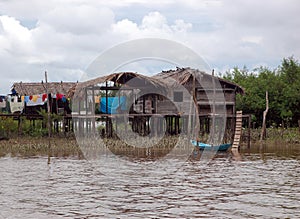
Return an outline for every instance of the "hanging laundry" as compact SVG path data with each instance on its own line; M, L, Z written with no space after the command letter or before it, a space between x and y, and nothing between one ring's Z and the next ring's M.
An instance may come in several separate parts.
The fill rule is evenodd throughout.
M13 102L17 103L18 101L18 96L12 96L11 98L11 102Z
M6 108L6 103L5 96L0 96L0 108Z
M94 99L95 97L95 102L96 104L101 102L100 101L101 96L95 96Z
M46 100L45 98L43 102L43 94L38 94L40 95L25 96L25 102L27 106L32 106L43 105L45 104L45 100Z
M47 94L43 94L42 97L42 101L45 101L47 98Z
M33 102L37 102L38 98L40 98L40 96L38 95L33 95L32 100Z
M6 108L6 101L2 101L4 102L0 102L0 108Z
M64 95L62 94L57 93L56 96L57 100L62 99Z
M12 95L17 95L17 93L15 89L16 88L12 88L11 93L12 91Z
M27 103L31 100L30 99L29 96L24 96L24 102Z
M22 111L24 107L24 102L10 102L10 109L11 113L19 112L23 112Z
M107 97L107 101L106 102L106 98L101 98L101 102L99 107L101 112L103 113L112 114L117 114L119 110L124 111L127 109L126 106L126 97L122 96L120 97Z

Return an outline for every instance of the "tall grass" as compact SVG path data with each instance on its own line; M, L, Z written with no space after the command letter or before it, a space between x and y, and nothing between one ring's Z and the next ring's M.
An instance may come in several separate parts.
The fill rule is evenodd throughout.
M6 117L4 116L0 117L0 138L14 138L20 136L42 137L47 136L48 134L48 130L46 125L47 123L47 117L41 112L42 119L40 119L30 120L23 116L20 117L20 122L17 117L17 115L14 119L14 117ZM61 124L63 119L64 118L60 115L52 114L51 117L51 122L55 121ZM53 130L54 126L52 124L52 133L56 135L58 135L61 133L57 133Z
M0 157L8 155L13 156L29 157L36 156L48 156L49 149L48 146L48 138L26 137L23 136L22 138L11 139L3 141L0 141ZM56 157L64 157L75 156L83 159L83 155L75 139L76 138L67 138L69 139L55 137L51 139L51 148L50 155Z
M273 142L278 142L294 144L300 144L300 133L299 128L267 128L267 136L266 141ZM260 140L261 129L251 129L251 142L256 142ZM243 135L246 136L248 131L249 130L243 130Z

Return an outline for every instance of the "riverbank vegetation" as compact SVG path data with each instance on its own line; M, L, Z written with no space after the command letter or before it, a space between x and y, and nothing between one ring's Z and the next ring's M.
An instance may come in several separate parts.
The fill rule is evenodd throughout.
M257 128L262 126L263 116L263 112L266 107L266 91L268 91L269 101L269 110L267 116L267 127L272 128L278 127L283 128L298 127L300 132L300 64L295 58L291 57L289 58L284 58L280 66L275 69L270 69L266 67L261 67L250 71L245 67L241 69L237 68L237 67L225 74L224 78L232 81L242 86L245 90L245 95L237 95L237 110L242 110L244 114L251 114L253 124L252 128ZM281 132L282 129L277 130Z
M300 144L300 136L299 129L297 128L280 128L271 127L267 128L267 134L266 138L265 143L270 143L289 144ZM254 128L256 129L251 129L251 134L250 138L252 143L260 142L260 140L261 128ZM247 136L248 131L249 130L245 129L242 131L246 133L242 136ZM247 143L247 139L246 138L242 138L242 143Z
M0 141L0 157L9 155L13 157L18 156L24 157L43 156L49 156L49 146L48 148L49 143L48 138L24 136L23 136L19 138L14 138ZM59 157L66 157L75 156L73 157L83 158L83 155L77 143L75 138L72 137L66 138L55 137L50 139L51 143L50 156Z
M31 119L27 119L25 115L21 116L19 115L13 116L7 116L6 117L4 113L0 118L0 139L4 139L20 137L24 136L27 137L43 137L48 136L48 130L47 126L48 118L47 113L43 110L39 112L40 118ZM64 132L63 121L63 115L54 114L50 114L51 134L56 137L63 137L67 135L73 135L73 132Z

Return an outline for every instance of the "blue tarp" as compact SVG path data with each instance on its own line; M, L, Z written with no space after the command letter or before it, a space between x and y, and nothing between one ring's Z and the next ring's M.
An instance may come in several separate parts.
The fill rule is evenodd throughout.
M106 98L104 97L101 98L100 107L101 114L102 113L110 114L114 114L118 113L118 110L123 110L123 111L127 109L126 106L126 97L120 96L122 97L109 97L107 98L108 104L107 111L109 112L106 112Z

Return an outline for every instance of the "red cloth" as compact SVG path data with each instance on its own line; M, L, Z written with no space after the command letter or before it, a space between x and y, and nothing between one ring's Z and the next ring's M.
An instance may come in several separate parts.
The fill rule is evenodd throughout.
M47 94L43 94L42 97L42 101L45 101L46 97L47 99Z
M56 96L56 97L58 100L61 99L63 99L61 98L65 95L57 93Z

